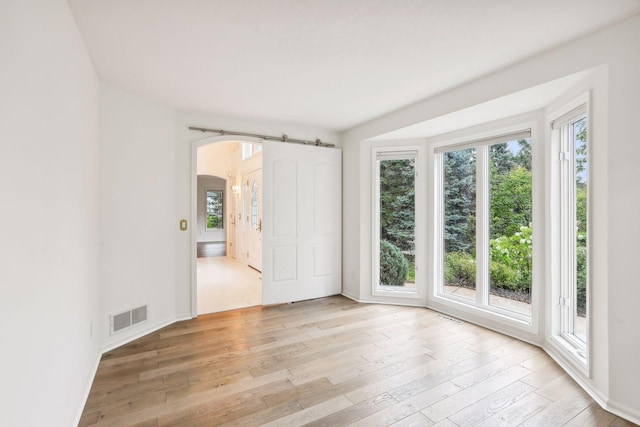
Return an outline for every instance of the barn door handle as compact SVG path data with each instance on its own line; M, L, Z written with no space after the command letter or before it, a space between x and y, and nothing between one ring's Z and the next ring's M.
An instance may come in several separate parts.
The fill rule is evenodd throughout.
M257 228L260 233L262 230L262 221L263 220L259 219L258 228Z

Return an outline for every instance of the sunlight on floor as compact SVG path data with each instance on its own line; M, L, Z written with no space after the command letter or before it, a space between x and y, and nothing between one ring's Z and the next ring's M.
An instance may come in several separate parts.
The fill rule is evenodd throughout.
M204 314L248 307L262 304L262 286L261 273L246 266L232 258L222 256L218 257L197 258L197 281L198 285L197 292L197 314Z

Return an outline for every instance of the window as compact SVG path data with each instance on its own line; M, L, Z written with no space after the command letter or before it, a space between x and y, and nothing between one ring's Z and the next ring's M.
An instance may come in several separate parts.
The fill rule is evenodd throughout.
M223 190L206 190L206 229L223 229Z
M262 150L262 145L258 144L246 143L242 143L242 159L244 160L256 154Z
M435 157L438 174L438 182L436 190L439 209L437 256L439 269L439 278L436 295L448 301L459 303L489 311L531 324L531 292L533 271L532 210L532 162L530 130L519 132L488 138L458 145L437 148Z
M258 213L258 186L256 181L254 180L251 187L251 195L250 210L251 230L257 230L259 227L258 220L259 222Z
M556 179L553 184L557 192L558 204L553 214L558 235L555 245L559 267L554 286L555 293L558 297L555 334L577 359L586 364L587 337L589 270L588 222L589 178L588 145L588 122L585 103L552 121L552 140L557 161Z
M416 166L417 150L388 151L380 149L374 151L374 180L375 184L374 211L375 240L373 257L374 269L374 294L384 294L395 293L399 296L417 295L416 280L416 181L417 171Z

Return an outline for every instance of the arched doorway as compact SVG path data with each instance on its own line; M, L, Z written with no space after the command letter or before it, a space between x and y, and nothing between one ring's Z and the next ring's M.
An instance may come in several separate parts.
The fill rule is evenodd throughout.
M262 250L261 237L261 183L262 155L259 141L243 138L215 137L193 143L192 196L192 314L197 315L248 307L262 304L261 263Z

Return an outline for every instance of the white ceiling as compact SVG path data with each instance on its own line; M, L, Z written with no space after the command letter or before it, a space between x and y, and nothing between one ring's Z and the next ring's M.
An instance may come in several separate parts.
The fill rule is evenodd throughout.
M454 131L541 109L545 107L558 98L558 94L564 93L594 71L592 69L574 74L520 91L460 110L431 119L368 139L372 141L379 140L397 140L429 137Z
M69 0L87 47L102 80L161 103L181 110L316 126L332 130L343 130L500 69L513 63L610 24L640 11L640 0L544 0L526 1L504 0Z

